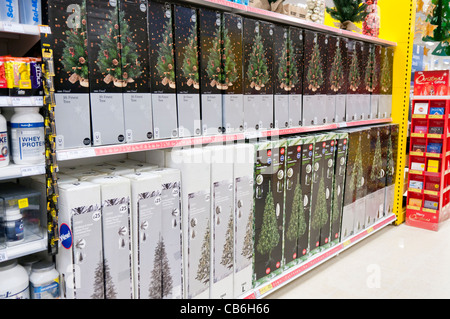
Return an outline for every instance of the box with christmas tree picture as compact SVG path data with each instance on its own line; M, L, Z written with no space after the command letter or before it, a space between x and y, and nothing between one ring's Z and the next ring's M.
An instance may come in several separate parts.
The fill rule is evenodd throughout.
M348 70L348 85L347 90L346 113L346 121L355 121L360 119L361 115L361 109L359 101L360 91L360 87L362 87L362 81L363 73L361 69L361 42L354 40L349 39L348 42L347 60Z
M339 72L342 72L342 68L342 63L338 66L335 60L339 60L338 49L339 45L337 36L327 35L327 57L326 62L327 66L325 70L325 78L326 100L326 104L327 122L336 122L335 115L336 117L336 93L339 86L338 82L339 80Z
M253 220L254 216L253 209L254 178L255 152L253 144L239 143L234 146L234 161L233 166L234 188L234 254L233 281L234 291L233 295L235 299L247 291L252 288L252 277L253 271L252 267L253 249L254 243Z
M206 147L211 153L211 215L210 219L211 223L211 253L210 276L210 299L231 299L233 296L233 277L234 255L234 226L233 177L234 145L216 145Z
M125 122L125 138L126 142L136 142L153 140L153 123L152 106L150 88L150 77L148 34L147 30L148 26L147 19L148 4L146 0L121 0L119 9L120 41L121 63L123 82L123 99Z
M335 111L333 118L333 122L345 122L346 103L346 99L348 79L347 50L347 39L342 37L334 36L330 35L328 43L328 64L326 78L327 96L329 107Z
M165 156L166 167L176 168L180 170L182 183L181 188L182 226L183 260L183 284L184 298L189 299L193 298L200 299L209 298L210 294L211 239L211 151L205 148L194 148L190 149L180 149L167 152Z
M273 90L274 96L274 128L287 128L289 125L289 92L292 87L290 79L291 66L295 68L295 64L291 60L292 44L288 37L288 29L286 26L276 25L274 27L274 35L273 54L274 58L273 63L273 76L274 86Z
M345 182L347 163L348 137L348 133L340 132L336 132L336 148L335 167L334 169L335 173L334 180L333 199L331 219L331 236L330 241L333 245L338 243L340 239L342 214L344 199L344 192Z
M176 75L178 122L179 137L198 136L202 135L202 131L200 111L200 81L199 58L198 29L198 22L197 9L178 5L174 5L174 32L175 54Z
M387 138L387 150L386 173L386 190L385 201L384 216L388 214L392 214L394 212L395 198L395 176L397 173L397 158L399 138L399 124L389 124L390 132L389 138Z
M380 118L390 118L392 113L392 100L393 78L394 48L390 47L383 47L381 53L381 77L380 81L381 85L381 94L379 102L379 108Z
M66 299L104 299L105 295L104 284L104 264L102 248L103 243L102 234L101 195L99 185L83 181L75 183L65 183L59 185L59 215L58 222L61 248L56 256L56 268L61 276L61 285L66 288L61 291L61 298Z
M222 83L223 95L223 127L226 133L241 132L244 128L244 107L243 84L243 17L225 12L224 11L223 16L222 30L223 48L224 59L222 58L224 79Z
M371 82L371 99L370 104L371 106L370 119L374 119L379 118L379 105L381 90L381 61L382 45L373 45L370 52L370 58L373 62L373 70Z
M56 149L91 147L91 125L89 95L89 74L87 40L87 27L86 0L71 1L63 0L50 0L48 4L49 25L52 31L55 72L54 84L55 92L55 101L58 106L55 110L55 120L59 123L56 132Z
M371 118L371 94L373 90L373 84L374 64L373 45L367 42L360 42L361 46L361 61L362 65L361 67L363 71L362 84L360 88L360 104L362 109L360 119L362 120L366 120Z
M290 82L289 99L289 127L300 127L302 124L303 82L303 58L304 48L303 44L304 32L302 29L294 27L289 27L289 39L291 48L289 58L291 63L289 77Z
M222 17L220 12L201 8L199 11L199 25L200 81L201 105L201 114L203 135L212 135L222 133L222 91L227 85L224 80L223 56L222 33Z
M274 142L261 142L255 145L256 156L255 169L255 188L254 211L255 247L254 258L254 284L261 283L281 272L283 255L282 251L283 239L284 208L285 170L285 160L286 142L282 140Z
M177 103L176 96L175 62L173 32L173 14L172 5L168 3L161 3L154 1L148 1L148 32L151 75L150 73L152 100L152 105L154 129L154 139L161 139L174 138L178 137Z
M327 37L325 34L307 30L305 30L304 47L305 47L304 54L303 90L303 125L305 126L318 125L326 123L326 92L325 81L327 62Z
M123 99L122 93L126 80L122 71L122 67L121 62L123 58L121 51L122 45L120 41L120 24L119 9L116 1L100 0L102 1L86 0L88 31L89 79L91 114L92 136L94 146L101 145L116 144L125 142L124 116Z
M244 31L243 35L244 43L244 53L243 57L244 75L244 130L251 131L269 129L273 128L273 39L274 25L270 23L248 18L244 18Z

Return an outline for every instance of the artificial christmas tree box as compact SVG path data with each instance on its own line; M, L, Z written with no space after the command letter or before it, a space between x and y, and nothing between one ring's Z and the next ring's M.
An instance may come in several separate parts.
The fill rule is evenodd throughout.
M150 48L149 48L151 72L150 77L151 83L152 103L154 134L154 139L161 139L174 138L178 137L177 103L176 94L175 63L173 32L173 14L172 5L168 3L161 3L153 1L148 1L148 29Z
M289 76L291 87L289 94L289 127L298 127L302 125L303 81L303 63L304 45L303 47L304 32L302 29L294 27L289 27L289 39L291 47L290 54L290 60L293 64Z
M327 35L327 55L325 73L326 102L326 107L327 119L327 123L336 122L336 93L338 89L339 85L340 77L340 71L342 74L342 62L337 62L343 56L339 56L340 52L338 49L339 47L338 37L330 35Z
M313 31L305 30L304 47L305 47L304 54L303 90L303 125L306 126L317 125L326 123L326 104L325 69L327 66L327 47L326 43L327 37L325 34L319 33Z
M132 259L132 270L134 299L141 299L156 298L155 295L158 296L158 290L164 283L156 270L159 265L160 260L157 258L158 242L160 238L161 226L161 180L160 176L150 173L144 173L127 174L122 177L129 179L131 187L131 217Z
M357 192L356 202L355 209L355 215L354 232L356 233L364 229L366 226L367 219L365 206L365 198L368 193L370 182L370 167L372 164L372 159L370 156L366 156L366 154L370 154L371 132L371 127L360 127L361 133L361 139L360 144L362 156L362 162L361 160L362 170L363 174L360 183L361 184ZM357 167L360 164L356 164Z
M255 145L256 156L255 169L255 175L256 183L255 188L254 211L255 246L254 259L254 282L263 282L265 277L270 278L277 274L277 270L281 270L283 257L282 252L283 232L284 214L284 195L285 181L284 174L286 150L286 142L282 140L275 142L262 142Z
M131 224L130 203L130 183L129 179L118 176L106 176L104 177L96 177L88 179L89 182L100 185L101 201L103 252L104 273L105 279L105 299L131 299L133 295L133 287L131 263L131 239L130 228Z
M226 133L243 132L244 118L243 73L243 17L225 12L223 14L223 26L222 31L223 47L225 58L221 60L224 66L223 73L225 77L223 84L223 127Z
M253 144L238 143L234 147L233 175L234 177L234 250L233 287L234 286L233 298L236 298L252 288L252 273L253 275L252 263L254 239L253 226L253 196L255 152Z
M210 219L211 223L211 237L210 296L211 299L229 299L233 297L233 290L234 240L233 236L234 232L233 171L234 147L231 145L227 146L220 145L206 147L211 153L211 215Z
M397 174L397 155L399 139L399 124L389 124L387 125L390 129L390 134L387 140L388 145L387 148L386 174L386 189L385 202L384 215L390 214L394 212L395 196L395 174Z
M273 34L274 28L273 24L248 18L245 18L243 35L244 43L244 53L243 57L244 73L244 130L251 131L268 129L273 128L273 46Z
M274 28L273 59L273 74L274 86L273 90L274 94L274 128L287 128L289 125L289 91L293 88L290 79L290 74L292 71L291 66L295 68L295 63L291 60L292 48L292 44L288 37L288 28L280 25L275 25Z
M360 87L360 103L362 108L361 113L360 120L366 120L371 118L371 94L373 90L373 82L372 84L374 69L374 61L373 57L372 52L373 45L369 43L365 42L357 42L362 46L360 47L361 53L361 58L360 63L362 64L361 68L362 72L362 83Z
M120 26L119 9L116 1L100 0L102 1L86 0L88 40L87 44L89 59L89 79L91 114L92 136L94 146L101 145L116 144L125 142L124 114L122 90L126 82L122 70L121 62L124 57L122 56L120 38Z
M183 284L184 298L209 298L211 239L211 227L210 223L211 213L211 185L210 181L211 167L211 151L204 148L192 148L194 149L173 150L166 155L166 166L179 169L181 173L182 214L183 254Z
M181 240L182 236L181 231L181 178L179 169L167 168L155 169L152 173L160 176L162 189L161 194L161 219L162 223L160 236L156 253L160 256L160 264L156 267L158 274L162 279L162 286L155 290L155 296L164 299L180 299L183 297L182 276L182 247Z
M52 0L48 2L49 25L52 31L55 74L54 81L55 101L58 106L55 110L55 119L58 123L56 130L56 145L57 149L85 147L91 146L91 127L89 93L89 70L88 65L87 34L86 0L71 1L61 0Z
M373 72L371 81L371 109L370 118L372 119L379 118L379 108L381 89L381 61L382 45L373 45L370 53L370 57L373 61Z
M126 142L136 142L153 140L153 124L152 105L150 89L150 76L148 36L147 27L148 4L146 0L122 0L119 7L120 31L121 64L123 81L123 98L125 125L125 138Z
M334 179L333 198L331 224L331 236L330 241L334 244L338 243L340 239L341 227L342 212L343 208L344 192L347 163L348 137L348 133L338 132L336 135L336 153L334 171Z
M102 238L101 195L99 185L88 182L78 182L59 185L59 213L58 217L59 235L59 250L56 256L56 267L61 277L61 284L64 288L61 292L61 297L65 299L104 299L104 270L102 248L103 243Z
M379 108L380 118L390 118L392 113L392 101L393 79L393 74L394 52L394 48L390 47L383 47L381 55L381 77L380 81L381 85L381 94L379 102Z
M202 127L203 135L212 135L222 133L222 91L228 83L224 81L224 73L222 61L223 48L222 43L222 18L220 12L206 9L199 9L199 31L200 75L201 111Z
M348 66L347 59L348 43L348 39L343 37L337 37L338 46L336 49L336 53L332 63L331 68L336 70L332 77L331 81L336 83L337 87L332 88L336 93L335 121L338 123L346 121L346 104L347 100L348 78ZM335 81L335 76L340 80Z
M354 40L349 39L348 42L347 60L348 68L348 85L347 90L346 113L346 121L355 121L360 119L361 115L361 106L359 98L360 94L360 88L362 85L362 71L360 66L362 65L361 60L361 42Z
M175 54L176 76L177 98L179 137L197 136L201 135L202 131L200 115L200 82L198 34L198 21L197 10L194 8L176 5L174 7L174 32Z

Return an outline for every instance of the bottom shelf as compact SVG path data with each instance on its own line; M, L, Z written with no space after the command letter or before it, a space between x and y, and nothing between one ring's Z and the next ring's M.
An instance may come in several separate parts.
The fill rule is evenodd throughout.
M377 231L392 223L396 220L396 214L391 214L377 221L374 225L346 239L345 241L333 246L322 252L314 255L309 259L303 263L295 266L289 269L278 276L260 286L253 289L239 297L243 299L259 299L267 296L273 292L294 280L328 260L357 243L371 235Z

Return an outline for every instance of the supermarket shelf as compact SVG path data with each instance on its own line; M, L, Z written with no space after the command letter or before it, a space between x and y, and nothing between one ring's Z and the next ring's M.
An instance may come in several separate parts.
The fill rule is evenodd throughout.
M304 133L323 131L356 126L385 123L389 123L393 120L389 119L379 119L340 123L336 123L327 125L280 129L232 134L228 134L209 136L205 136L164 140L158 140L146 142L114 145L80 148L61 150L57 150L57 160L62 161L100 156L120 154L161 149L216 143L234 141L248 139L280 136Z
M197 5L199 5L231 12L238 14L285 24L296 26L307 29L324 32L330 34L338 35L350 38L387 46L396 46L397 43L348 31L316 23L301 19L278 13L240 4L225 0L182 0L179 2L185 2Z
M3 180L23 177L36 175L45 174L45 166L44 164L36 165L23 165L11 164L7 166L0 168L0 180Z
M7 34L11 34L30 35L39 35L40 33L40 27L36 25L30 25L11 22L0 22L0 32Z
M241 299L259 299L267 296L271 293L303 275L309 271L356 244L379 230L392 223L396 220L396 214L391 214L376 222L376 223L370 227L353 236L341 243L311 257L310 259L303 263L295 266L289 269L283 273L260 286L255 288L240 296Z
M0 107L23 107L21 106L42 107L43 105L43 96L22 96L16 97L4 96L0 96Z
M27 240L21 244L3 249L0 249L0 262L21 257L27 255L46 250L47 248L47 232L42 229L40 236L34 235L29 236Z
M48 26L47 28L42 26L30 25L23 24L10 22L0 22L0 54L10 54L14 56L24 56L28 51L31 48L40 40L40 33L45 30L49 31Z

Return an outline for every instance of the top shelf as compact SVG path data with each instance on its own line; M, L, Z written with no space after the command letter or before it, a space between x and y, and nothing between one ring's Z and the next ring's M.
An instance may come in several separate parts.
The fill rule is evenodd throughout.
M364 35L357 33L328 26L278 13L236 3L225 0L179 0L182 2L218 9L246 16L254 17L275 22L299 27L312 30L324 32L330 34L341 36L385 46L397 46L398 43Z
M450 98L450 96L448 95L444 96L413 96L413 100L449 100Z

